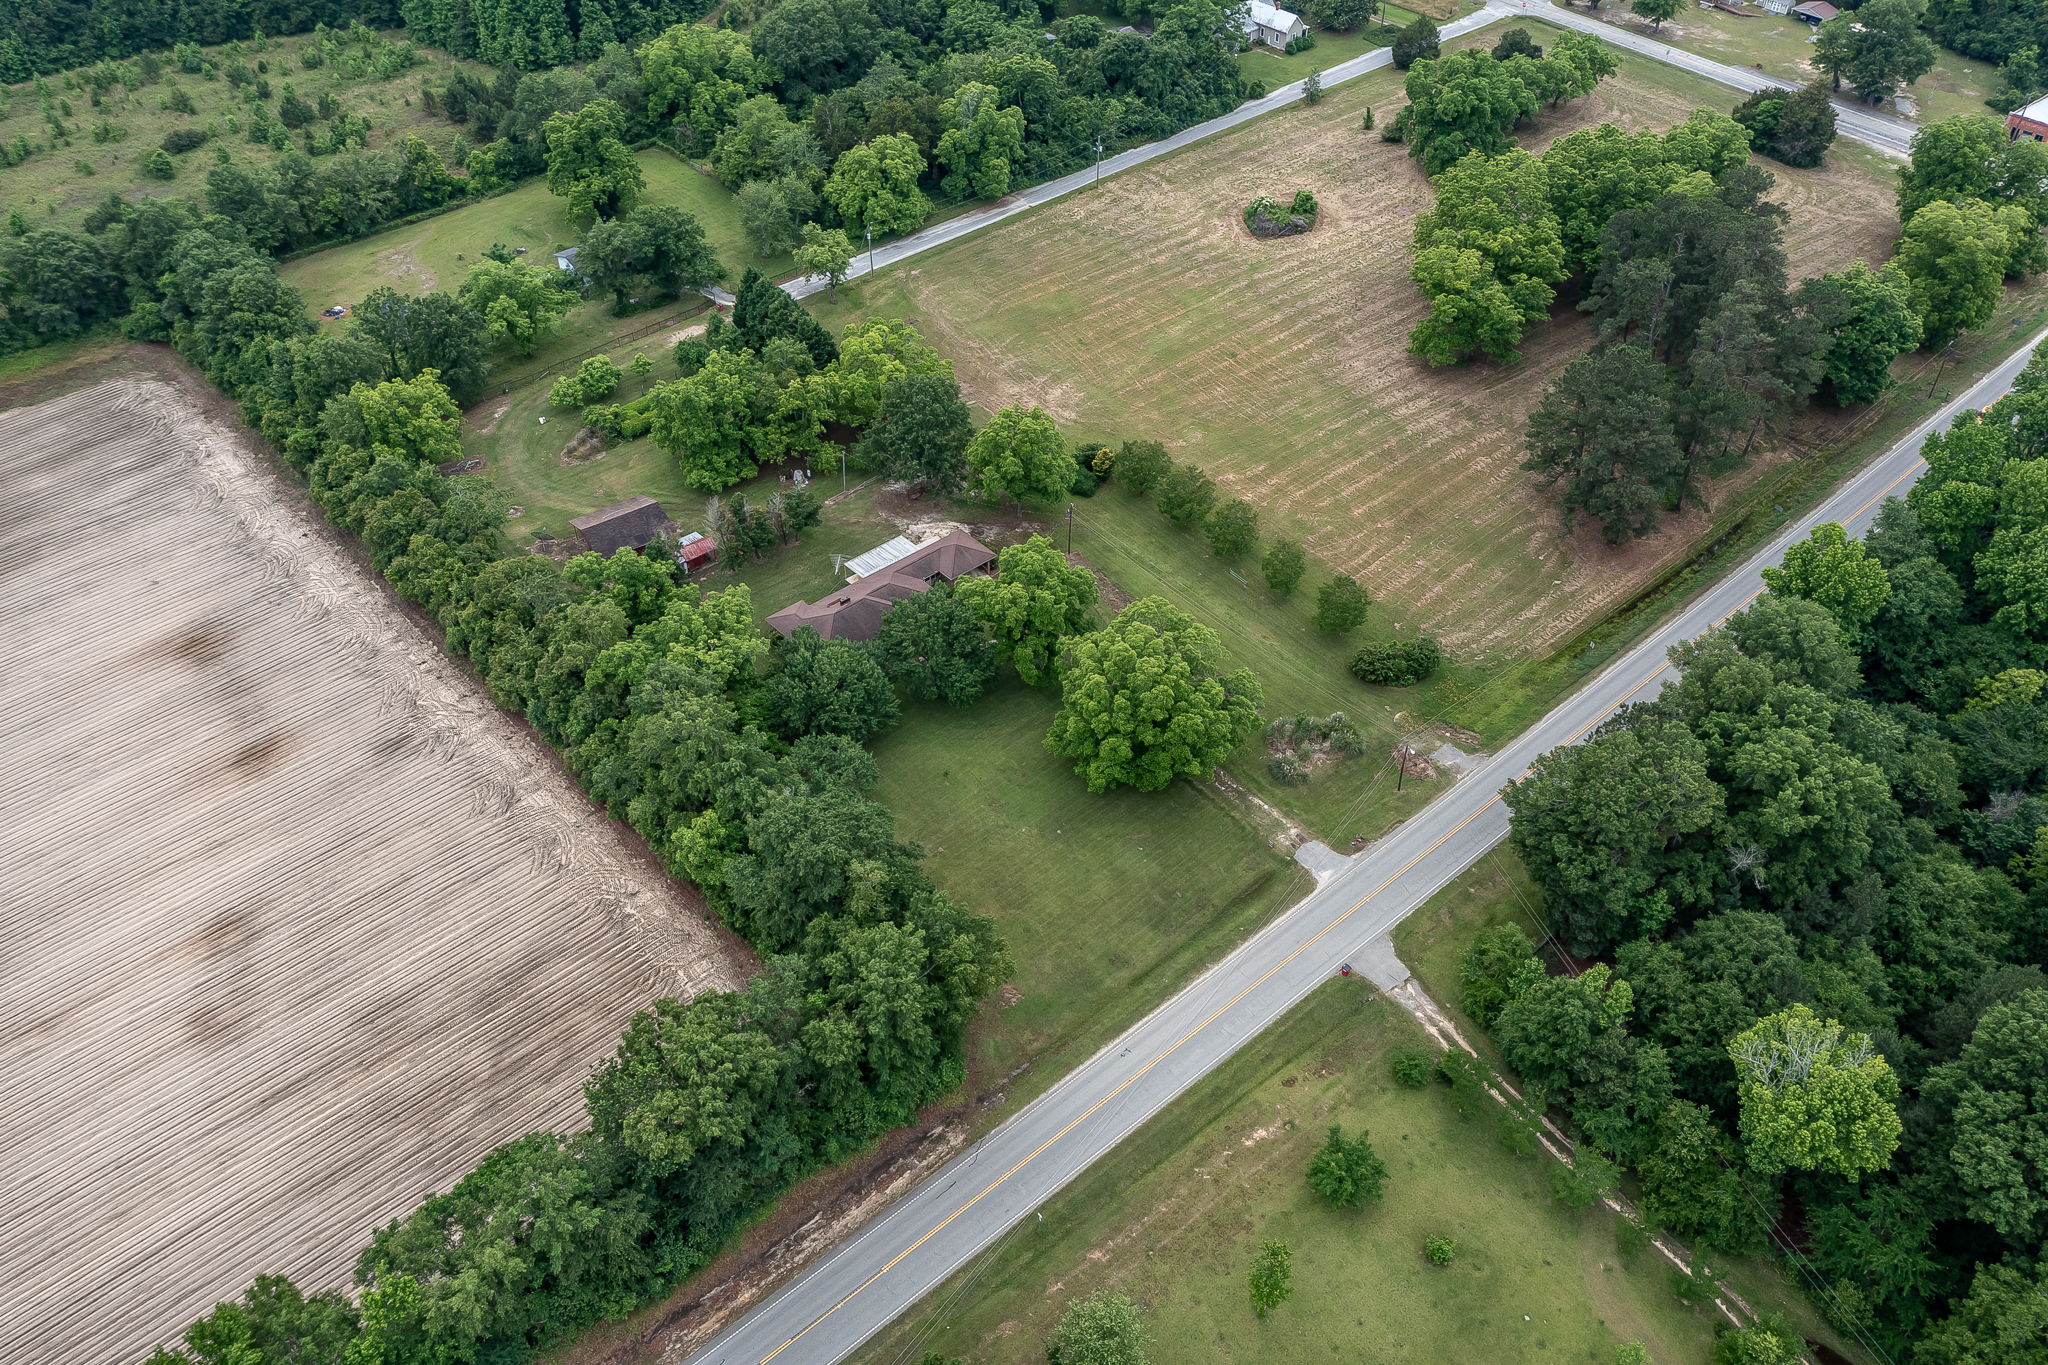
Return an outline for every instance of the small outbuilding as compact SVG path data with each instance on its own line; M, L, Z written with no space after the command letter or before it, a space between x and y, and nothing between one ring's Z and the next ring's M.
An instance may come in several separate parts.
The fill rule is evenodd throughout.
M643 495L616 503L572 520L570 524L583 538L589 549L607 557L622 549L641 549L660 536L671 533L676 529L656 499Z
M2009 140L2017 140L2024 137L2037 141L2048 140L2048 96L2042 96L2008 114L2006 120Z
M996 561L995 553L965 531L953 531L920 545L900 536L848 562L849 586L814 603L796 602L767 618L767 626L788 637L807 625L824 638L863 642L876 637L884 611L894 602L926 592L935 583L984 572Z
M1262 0L1249 0L1241 23L1243 32L1250 41L1278 50L1283 50L1306 31L1306 26L1300 16Z
M683 536L677 543L677 559L685 574L696 574L714 565L718 546L716 539L698 532L692 532Z
M580 247L572 246L554 252L554 261L558 270L580 277L580 272L577 265L577 259Z
M1789 13L1793 16L1811 25L1818 25L1836 17L1840 12L1838 8L1824 0L1803 0L1803 2L1792 6Z

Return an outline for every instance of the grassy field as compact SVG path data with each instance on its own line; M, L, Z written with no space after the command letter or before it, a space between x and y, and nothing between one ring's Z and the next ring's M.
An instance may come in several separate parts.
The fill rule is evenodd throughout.
M1461 1120L1441 1087L1402 1090L1388 1078L1388 1051L1423 1041L1408 1017L1360 981L1331 982L1046 1205L1043 1221L1028 1220L855 1357L864 1365L896 1365L930 1349L985 1365L1042 1362L1045 1337L1066 1305L1102 1287L1129 1294L1146 1310L1160 1361L1557 1362L1610 1365L1621 1342L1641 1339L1664 1365L1704 1362L1713 1324L1670 1294L1668 1273L1652 1252L1621 1250L1610 1214L1572 1215L1548 1193L1548 1168L1501 1147L1489 1116ZM1360 1211L1331 1211L1310 1193L1301 1173L1331 1123L1366 1129L1390 1172L1384 1201ZM1271 1237L1292 1247L1295 1296L1261 1321L1246 1304L1245 1271L1260 1241ZM1420 1248L1432 1233L1454 1238L1458 1259L1442 1270L1427 1265Z
M1609 4L1598 13L1604 20L1688 51L1733 65L1760 69L1785 79L1807 82L1819 76L1810 63L1814 27L1788 15L1773 15L1758 11L1742 17L1725 11L1687 6L1657 29L1619 4ZM1966 113L1989 114L1983 100L1999 86L1995 67L1940 47L1935 67L1905 91L1918 105L1915 115L1921 122ZM1722 103L1733 106L1737 99L1732 91Z
M165 76L132 92L115 84L94 105L89 89L63 89L63 77L49 77L53 106L68 135L55 138L31 83L7 87L7 111L0 115L0 142L25 136L36 150L29 160L0 172L0 198L22 210L32 223L71 227L112 190L127 199L200 193L217 145L246 161L267 162L277 156L268 145L255 145L229 127L230 117L247 121L248 102L222 75L212 79L180 72L165 53ZM287 80L309 104L330 93L348 113L371 120L370 147L383 147L419 132L451 159L461 135L453 124L425 110L418 96L423 83L442 80L458 64L489 78L490 70L423 47L417 64L390 79L346 77L332 62L307 71L301 65L311 34L204 49L222 73L238 57L252 68L266 63L273 115ZM175 158L179 174L169 182L141 175L138 163L173 128L215 129L213 143ZM161 106L175 87L189 94L196 112L187 116ZM95 142L91 130L104 116L121 131L113 141Z
M1430 185L1400 147L1358 130L1361 108L1393 97L1400 73L1380 72L1340 87L1321 103L1267 117L859 283L821 311L833 321L874 314L906 316L952 358L970 398L987 411L1018 400L1041 403L1079 437L1160 439L1262 509L1270 533L1295 535L1334 570L1355 574L1379 602L1382 625L1436 634L1465 665L1487 672L1554 650L1689 556L1707 518L1696 511L1672 518L1665 533L1624 548L1606 547L1590 527L1562 540L1547 500L1519 468L1522 419L1556 372L1591 341L1586 320L1567 311L1531 336L1520 365L1430 370L1405 354L1405 334L1424 309L1407 278L1410 224L1430 201ZM1894 235L1890 181L1872 159L1848 153L1818 172L1776 168L1779 198L1792 211L1787 250L1802 273L1887 254ZM1627 60L1620 75L1587 100L1548 116L1522 142L1536 149L1566 130L1605 120L1666 127L1695 106L1726 107L1726 91L1647 61ZM1312 188L1325 206L1317 231L1300 238L1260 242L1243 232L1238 212L1251 194ZM1770 453L1714 490L1718 499L1778 461L1838 434L1844 420L1821 415L1789 450Z
M375 288L386 286L406 292L454 291L492 243L527 249L525 260L552 269L552 252L580 242L584 229L569 218L563 202L536 179L502 195L287 262L280 268L283 278L301 291L310 315L333 303L353 304ZM502 355L492 377L499 388L538 385L540 403L554 372L595 349L634 345L665 361L651 346L708 306L692 295L672 305L624 318L612 317L608 299L592 298L572 311L532 359ZM756 261L748 252L731 195L715 181L662 148L648 148L636 154L646 179L645 202L680 205L697 217L732 282L752 263L772 274L787 271L787 259ZM613 357L624 363L632 351Z
M925 845L930 872L956 897L999 920L1018 967L994 1025L975 1034L977 1073L997 1079L1030 1060L1036 1083L1048 1083L1311 887L1308 876L1210 792L1182 782L1161 793L1095 796L1041 743L1057 702L1056 693L1029 689L1010 679L971 708L915 707L873 747L883 776L879 796L896 815L900 836Z
M1502 1067L1496 1048L1459 1006L1458 963L1467 946L1481 930L1502 923L1516 923L1540 946L1545 936L1541 896L1517 857L1504 846L1498 846L1398 925L1393 935L1397 953L1423 987L1497 1070ZM1712 1261L1724 1281L1751 1304L1784 1309L1808 1338L1829 1345L1838 1358L1865 1363L1868 1358L1860 1349L1844 1343L1803 1294L1795 1293L1776 1264L1761 1259L1731 1260L1717 1256Z

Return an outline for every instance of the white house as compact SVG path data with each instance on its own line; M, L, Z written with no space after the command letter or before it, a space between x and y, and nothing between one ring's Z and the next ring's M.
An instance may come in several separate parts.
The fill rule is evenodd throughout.
M1254 43L1281 50L1305 32L1306 27L1300 16L1262 0L1249 0L1242 23L1243 33Z

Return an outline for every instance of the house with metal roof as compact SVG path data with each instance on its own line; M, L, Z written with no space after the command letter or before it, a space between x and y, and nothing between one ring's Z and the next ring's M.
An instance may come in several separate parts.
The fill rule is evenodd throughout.
M622 549L641 549L660 536L674 531L674 525L656 499L643 495L616 503L580 517L571 519L570 525L584 540L589 549L607 557Z
M964 531L953 531L919 545L899 536L846 563L851 575L847 587L812 603L796 602L768 617L766 624L786 637L807 626L826 639L866 641L878 634L883 614L894 602L929 591L932 584L986 571L996 558L994 552Z
M1242 31L1251 42L1282 50L1306 31L1306 26L1300 16L1262 0L1249 0L1241 22Z

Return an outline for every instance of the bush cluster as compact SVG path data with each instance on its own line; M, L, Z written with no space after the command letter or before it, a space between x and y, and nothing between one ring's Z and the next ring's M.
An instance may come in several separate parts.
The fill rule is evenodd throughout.
M1363 646L1352 658L1349 670L1362 681L1377 686L1400 687L1415 685L1433 674L1442 662L1440 646L1428 636L1409 641L1378 641Z

